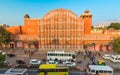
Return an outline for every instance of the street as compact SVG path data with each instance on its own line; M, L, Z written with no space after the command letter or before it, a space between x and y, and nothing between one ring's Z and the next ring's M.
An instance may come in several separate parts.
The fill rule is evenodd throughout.
M31 59L35 58L42 61L43 58L46 58L46 52L48 51L37 51L30 57L29 58L27 54L24 54L24 52L21 48L20 50L16 50L13 52L11 53L13 53L17 56L13 57L7 57L6 61L7 59L7 63L8 62L14 66L15 66L17 58L18 59L25 59L23 60L27 63L25 64L29 64L30 60ZM79 61L80 59L81 63L76 63L76 68L78 69L74 69L70 70L70 73L68 74L73 75L78 75L79 74L84 75L84 72L83 74L85 67L86 69L87 64L92 62L90 60L87 56L84 60L84 56L83 53L80 53L78 56L77 54L76 61ZM108 65L112 67L112 68L120 68L120 67L119 67L120 63L114 63L109 60L105 60L107 66ZM95 61L100 60L102 60L100 59L104 60L102 57L102 55L105 53L102 53L100 57L97 55L96 55L95 59L96 57ZM29 71L27 72L31 75L32 74L36 74L36 71ZM9 53L9 51L6 52ZM114 72L116 72L115 69ZM108 52L107 54L109 54ZM119 73L117 74L119 75ZM79 72L80 71L82 72Z
M69 75L86 75L85 72L69 72ZM28 71L28 75L37 75L37 70L28 70L27 73ZM0 74L4 73L6 70L0 70Z
M70 75L86 75L86 73L84 72L74 72L70 71L69 74ZM37 70L28 70L28 75L37 75ZM7 70L0 70L0 74L2 74ZM115 73L112 75L120 75L120 73Z

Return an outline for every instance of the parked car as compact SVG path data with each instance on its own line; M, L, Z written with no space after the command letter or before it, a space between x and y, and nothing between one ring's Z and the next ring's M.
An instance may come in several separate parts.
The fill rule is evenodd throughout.
M15 61L17 62L16 63L15 67L22 68L26 68L27 66L23 59L19 59Z
M17 55L13 54L7 54L8 57L15 57Z
M120 62L120 55L112 55L110 59L112 62Z
M30 62L31 65L38 65L42 62L36 59L31 59Z
M20 64L25 64L25 63L23 59L19 59L15 61L17 62L15 63Z
M109 54L104 54L103 57L105 59L110 59L111 57L111 55Z
M51 64L58 64L58 62L53 60L49 60L48 63Z
M70 67L76 66L76 63L75 62L67 61L66 60L66 65Z

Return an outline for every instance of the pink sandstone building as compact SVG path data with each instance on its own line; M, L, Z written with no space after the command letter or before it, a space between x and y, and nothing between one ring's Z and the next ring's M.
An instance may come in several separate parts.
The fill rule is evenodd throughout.
M65 9L59 8L60 9L52 10L45 15L44 17L40 18L30 18L30 17L27 13L24 17L24 24L21 26L12 26L5 29L11 32L11 33L16 35L14 42L11 43L15 46L13 47L31 48L48 49L83 49L83 45L88 44L95 43L96 45L94 49L99 50L100 46L100 45L104 45L109 43L116 37L120 35L120 31L110 30L104 30L100 32L92 32L92 28L91 30L92 24L92 14L88 11L90 10L85 10L81 15L77 16L76 14L69 10ZM103 48L104 50L104 47Z

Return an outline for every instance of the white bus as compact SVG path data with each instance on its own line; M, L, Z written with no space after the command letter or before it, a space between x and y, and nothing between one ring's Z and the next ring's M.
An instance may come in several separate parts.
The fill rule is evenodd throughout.
M67 60L71 59L75 60L74 56L75 58L75 53L74 52L70 52L58 51L48 51L47 54L47 59L50 60L48 59L56 60L54 59L63 60Z
M87 71L87 75L113 75L113 70L110 66L106 66L94 65L89 65Z

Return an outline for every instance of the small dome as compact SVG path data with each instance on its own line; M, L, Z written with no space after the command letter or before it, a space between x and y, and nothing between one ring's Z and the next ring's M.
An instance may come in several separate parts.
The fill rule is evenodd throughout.
M83 12L85 13L89 13L89 10L88 9Z
M26 15L25 13L24 18L30 18L30 17L27 13Z

